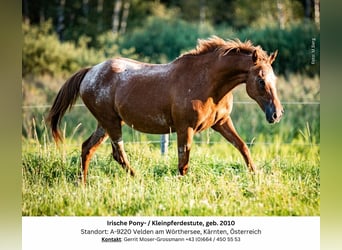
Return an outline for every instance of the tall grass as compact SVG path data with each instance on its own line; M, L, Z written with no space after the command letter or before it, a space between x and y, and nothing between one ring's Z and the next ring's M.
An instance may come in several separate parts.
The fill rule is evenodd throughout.
M211 145L203 144L193 145L190 171L186 177L178 177L176 150L173 144L167 157L161 156L158 148L148 145L142 146L136 143L128 143L126 147L130 160L138 174L135 178L129 177L112 159L109 145L103 145L90 164L87 187L83 187L78 181L80 169L80 150L70 142L58 150L53 143L42 144L37 141L23 140L23 202L22 211L23 215L319 215L320 194L319 167L319 146L309 145L303 140L290 144L254 145L251 150L258 167L258 173L254 175L249 173L237 150L228 144L219 143Z

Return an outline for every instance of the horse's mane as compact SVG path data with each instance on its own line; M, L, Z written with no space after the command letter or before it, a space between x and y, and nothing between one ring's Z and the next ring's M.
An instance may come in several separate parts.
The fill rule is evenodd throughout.
M248 54L251 54L254 50L258 50L258 55L263 59L267 59L268 57L266 52L262 50L261 46L253 46L251 41L242 42L238 39L232 40L224 40L221 38L216 36L212 36L211 38L205 40L201 39L198 40L197 48L184 53L180 56L193 55L202 55L211 52L215 52L222 56L226 55L231 52L235 52L239 53L240 52Z

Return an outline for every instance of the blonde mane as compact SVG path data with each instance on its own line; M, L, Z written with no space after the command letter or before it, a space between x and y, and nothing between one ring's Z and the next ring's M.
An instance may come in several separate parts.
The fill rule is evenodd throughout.
M201 39L198 40L198 43L196 48L185 53L180 56L193 55L202 55L211 52L215 52L222 56L226 55L232 51L245 53L250 54L255 50L258 50L260 58L267 60L268 57L266 52L262 50L261 46L253 46L251 41L242 42L238 39L232 40L228 40L226 41L221 38L216 36L212 36L211 38L205 40Z

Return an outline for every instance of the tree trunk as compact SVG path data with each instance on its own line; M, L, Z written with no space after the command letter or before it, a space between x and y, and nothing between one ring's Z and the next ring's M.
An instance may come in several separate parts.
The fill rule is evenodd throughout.
M120 34L124 34L126 32L128 16L129 15L130 1L126 1L124 4L123 9L122 22L121 20Z
M201 0L200 3L200 10L199 17L200 15L199 25L199 29L201 33L203 30L206 18L206 2L205 0Z
M122 6L122 0L117 0L114 7L113 18L113 23L112 30L114 34L117 34L119 32L120 24L120 14Z
M284 4L283 2L278 0L277 3L278 15L278 19L280 27L280 29L284 29L285 27L285 15Z
M41 24L45 22L45 12L44 14L45 10L44 12L44 6L43 3L40 7L39 16L39 21Z
M23 21L28 24L30 23L29 13L28 8L28 0L23 0L23 7L22 5L23 11Z
M89 0L83 0L82 3L82 7L83 13L85 17L85 25L88 21L89 7Z
M315 22L319 27L320 23L320 0L314 0L314 18Z
M311 12L312 14L311 5L311 0L305 0L305 4L304 9L305 7L304 11L305 15L306 18L311 19Z
M103 21L102 15L103 9L103 0L98 0L97 7L97 12L98 16L97 21L97 31L100 32L102 31Z
M64 39L63 35L64 25L64 12L65 4L66 0L60 0L60 4L58 8L57 15L57 32L59 36L59 38L62 42Z

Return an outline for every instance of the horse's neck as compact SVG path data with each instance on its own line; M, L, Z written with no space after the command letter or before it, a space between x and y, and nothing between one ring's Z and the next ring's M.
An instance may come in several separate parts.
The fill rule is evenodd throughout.
M189 55L183 56L175 60L172 64L179 71L188 76L191 75L193 81L187 83L191 85L195 84L199 87L196 92L199 98L204 99L211 97L215 99L215 102L220 100L230 91L238 85L246 82L249 69L252 65L252 60L250 56L244 55L240 56L236 54L232 56L228 55L225 56L226 61L224 62L222 58L218 58L216 54L210 53L200 55ZM185 74L184 69L188 69ZM187 88L191 88L191 86L187 86Z
M229 92L237 86L241 84L246 83L248 75L249 70L252 65L252 61L251 58L245 55L241 55L240 57L236 56L231 56L230 58L226 58L226 62L219 66L213 67L213 71L211 73L211 79L212 93L215 98L219 100Z

